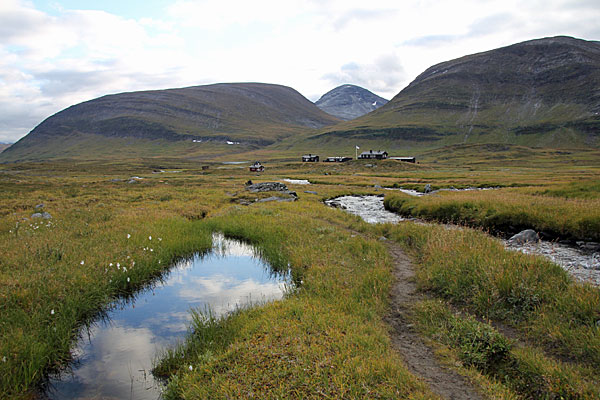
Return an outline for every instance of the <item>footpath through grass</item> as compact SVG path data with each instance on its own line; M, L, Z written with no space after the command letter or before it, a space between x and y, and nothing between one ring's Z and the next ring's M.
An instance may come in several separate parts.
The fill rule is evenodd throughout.
M415 308L415 321L424 333L453 350L456 357L466 365L504 384L519 397L530 398L596 398L600 395L597 377L600 371L600 289L575 282L558 266L541 258L505 250L499 241L480 232L469 229L448 229L442 226L423 226L411 223L370 228L376 232L404 245L416 258L418 287L441 300L422 303ZM524 347L513 346L510 341L485 323L463 315L455 315L450 307L466 311L483 320L497 321L515 328L526 343L536 343L539 348L528 345Z

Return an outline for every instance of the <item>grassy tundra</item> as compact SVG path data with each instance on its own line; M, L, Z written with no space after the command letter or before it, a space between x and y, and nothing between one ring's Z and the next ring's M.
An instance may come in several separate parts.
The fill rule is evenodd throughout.
M338 397L361 398L435 398L426 386L406 370L399 356L392 349L382 317L386 309L393 265L379 237L383 235L405 246L415 256L419 286L438 300L414 306L415 324L451 357L465 364L464 372L493 396L506 398L527 397L534 393L572 397L594 397L593 373L597 373L599 341L598 289L576 284L561 270L536 258L505 252L496 241L477 231L448 235L441 229L407 224L371 227L354 217L322 205L323 199L344 194L383 193L373 186L438 186L530 186L499 191L516 191L521 197L510 195L489 200L498 207L511 207L511 198L520 198L532 214L554 216L556 230L594 238L594 225L574 224L560 215L569 212L577 222L583 218L571 204L572 197L590 207L598 200L592 185L580 185L585 194L571 184L597 172L597 166L567 164L549 176L544 171L522 167L506 170L489 165L464 167L377 162L374 168L357 161L344 165L304 164L281 161L270 165L263 176L250 175L242 167L213 164L205 171L196 163L163 160L110 165L54 163L0 166L0 397L28 398L47 372L69 361L69 350L80 328L118 297L127 296L159 276L174 259L210 247L210 234L215 230L256 244L274 266L289 266L300 286L281 301L237 312L218 321L196 313L192 334L184 344L169 351L157 365L156 372L170 377L168 396L190 398L254 396L258 398L307 398ZM244 207L238 202L271 195L244 192L245 180L261 181L291 178L310 179L318 195L303 193L306 187L294 186L301 199L294 203L259 203ZM467 315L513 325L523 340L536 340L542 349L515 346ZM499 351L488 353L466 347L464 339L474 332L482 333ZM30 219L38 203L53 217L49 220ZM462 202L488 201L477 196L493 192L467 192ZM410 199L412 206L426 208L430 198ZM550 199L551 204L527 201L538 198ZM128 185L130 176L145 178ZM115 267L117 263L129 266L126 272ZM568 365L554 362L570 356ZM464 309L457 317L454 306Z

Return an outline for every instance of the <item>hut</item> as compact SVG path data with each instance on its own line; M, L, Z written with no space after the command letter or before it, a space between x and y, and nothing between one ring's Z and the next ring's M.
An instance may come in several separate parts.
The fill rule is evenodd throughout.
M387 159L389 154L385 151L379 150L376 151L371 150L363 152L357 157L360 159Z
M264 167L259 161L255 161L249 168L250 171L253 172L262 172L264 171Z
M352 160L352 158L350 157L337 156L335 157L328 157L323 161L326 162L346 162Z
M416 163L416 158L414 157L389 157L389 159L394 160L402 161L403 162Z
M309 154L307 155L303 155L302 158L302 162L319 162L319 156L317 155Z

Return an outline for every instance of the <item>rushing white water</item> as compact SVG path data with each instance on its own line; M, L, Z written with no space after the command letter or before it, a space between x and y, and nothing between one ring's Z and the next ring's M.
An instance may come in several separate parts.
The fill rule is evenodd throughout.
M520 251L527 254L534 254L542 256L557 264L579 280L600 286L600 253L559 243L543 241L532 243L512 243L507 240L502 240L508 250ZM406 219L384 209L383 197L377 196L344 196L325 201L328 206L340 208L352 214L359 216L369 223L396 223Z

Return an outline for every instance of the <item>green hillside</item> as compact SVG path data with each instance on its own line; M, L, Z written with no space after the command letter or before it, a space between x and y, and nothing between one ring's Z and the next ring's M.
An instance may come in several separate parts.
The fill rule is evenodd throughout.
M233 84L219 84L186 88L125 93L106 96L72 106L48 118L22 139L0 155L0 161L35 160L66 158L99 159L108 157L121 158L141 156L171 156L192 157L241 152L263 147L290 136L334 124L340 120L321 110L295 90L285 86L255 83L237 83Z
M384 106L362 117L327 128L312 137L311 142L333 146L351 141L358 144L410 149L431 149L459 143L508 143L518 145L552 147L600 147L600 43L565 37L555 37L529 41L441 63L429 68Z

